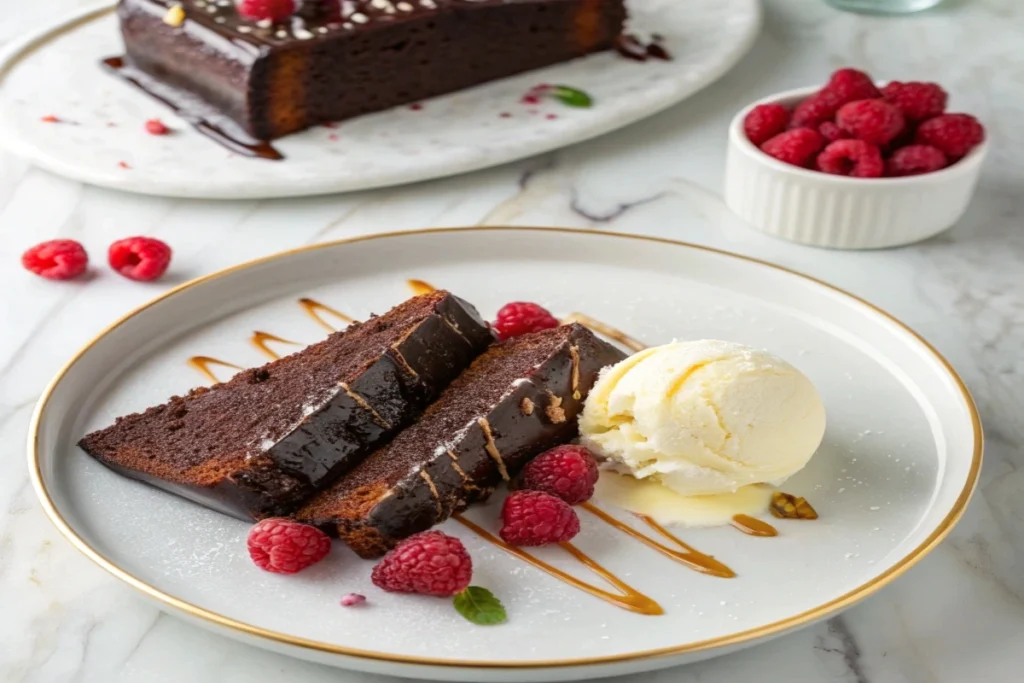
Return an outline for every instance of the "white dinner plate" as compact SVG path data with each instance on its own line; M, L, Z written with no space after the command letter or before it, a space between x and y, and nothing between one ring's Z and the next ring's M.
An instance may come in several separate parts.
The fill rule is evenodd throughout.
M279 163L235 155L193 130L162 105L99 68L100 59L124 53L119 30L109 0L18 42L0 56L0 143L49 171L83 182L144 194L223 199L299 196L365 189L447 176L508 162L586 140L659 112L719 78L747 52L761 27L760 0L630 0L631 31L663 33L675 60L636 63L610 52L491 83L424 102L419 110L403 107L342 123L336 128L319 127L273 143L287 158ZM583 89L596 99L591 109L572 109L556 102L528 107L519 101L528 90L539 83L564 84ZM143 130L145 120L159 116L176 131L172 136L154 137ZM45 123L45 116L56 116L67 123Z
M30 437L30 459L38 495L58 528L86 555L172 612L242 641L319 662L379 673L461 681L536 681L582 679L666 667L748 646L821 619L874 592L919 560L947 534L966 506L981 463L981 429L971 398L952 368L918 336L881 310L827 285L766 263L684 243L603 233L503 228L432 231L386 235L308 247L253 262L187 283L121 320L85 348L63 369L40 400ZM186 361L200 355L247 367L266 360L249 339L258 330L301 344L318 340L326 331L297 302L309 297L358 319L383 311L409 296L408 279L421 279L472 300L488 318L508 300L536 300L562 315L581 311L650 345L691 338L722 338L769 349L794 363L812 379L827 406L828 428L822 447L808 467L785 484L785 491L807 497L821 515L817 521L772 520L781 532L777 538L754 538L729 527L676 530L678 537L732 567L738 577L728 580L695 573L583 511L579 547L620 579L664 607L661 617L632 613L579 590L513 557L453 520L442 527L463 539L475 561L474 583L491 588L508 607L509 621L502 626L480 627L463 620L446 600L385 594L371 586L369 564L337 544L327 560L295 577L267 574L251 564L244 546L248 525L114 474L86 456L74 444L84 433L205 381ZM596 586L609 587L558 547L537 550L535 555ZM468 512L469 518L495 532L498 500ZM370 597L366 608L341 609L338 597L353 591ZM605 505L606 511L642 532L642 522ZM209 369L223 380L232 370L216 364Z

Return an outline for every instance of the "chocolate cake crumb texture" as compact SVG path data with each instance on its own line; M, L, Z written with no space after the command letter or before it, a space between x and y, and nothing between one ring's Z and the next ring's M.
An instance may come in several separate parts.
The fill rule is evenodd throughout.
M92 456L116 470L237 516L250 517L285 514L360 460L380 442L416 416L493 339L490 331L472 308L449 293L440 291L406 301L386 314L329 336L326 340L267 365L242 371L226 383L198 388L144 412L119 418L112 426L85 436L80 445ZM439 321L446 316L455 319L465 333L456 335L450 325ZM395 360L404 355L415 356L416 376L404 372L411 359Z

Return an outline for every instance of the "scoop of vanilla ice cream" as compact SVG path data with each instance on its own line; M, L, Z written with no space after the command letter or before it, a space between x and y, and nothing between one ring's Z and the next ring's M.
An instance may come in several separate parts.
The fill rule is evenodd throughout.
M582 441L614 470L642 479L653 477L681 495L708 495L734 491L743 486L760 482L778 485L805 466L820 444L825 430L825 412L821 399L809 379L792 365L768 352L725 341L703 340L669 344L645 350L605 370L589 395L580 422Z

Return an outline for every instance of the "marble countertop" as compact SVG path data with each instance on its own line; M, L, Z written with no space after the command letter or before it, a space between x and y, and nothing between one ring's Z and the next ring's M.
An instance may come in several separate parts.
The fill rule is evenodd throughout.
M26 470L24 442L33 405L48 379L75 350L115 319L174 284L217 269L298 245L368 233L429 226L542 225L652 234L696 242L760 257L815 275L881 305L922 333L958 367L979 402L987 434L986 460L977 494L953 535L919 565L878 594L839 617L754 649L685 668L629 677L630 683L760 681L764 683L1005 683L1021 680L1024 658L1024 397L1024 159L1024 52L1020 47L1024 8L1017 0L946 0L941 9L911 18L881 19L838 13L817 0L767 0L767 27L749 56L730 74L692 99L654 118L589 143L500 168L408 187L301 200L226 202L168 200L119 194L59 179L0 152L0 489L0 681L63 682L275 682L282 680L383 682L389 679L324 668L241 645L164 614L86 560L57 534L35 501ZM820 81L829 70L844 65L862 66L879 78L939 80L953 93L952 106L983 118L994 143L975 202L956 229L916 246L883 252L833 252L795 246L759 235L732 219L719 198L727 120L738 107L759 96ZM98 254L116 237L150 234L173 243L177 259L171 276L154 285L138 285L104 272L86 282L58 285L28 276L16 256L33 243L57 237L76 238ZM0 44L87 1L49 0L4 6Z

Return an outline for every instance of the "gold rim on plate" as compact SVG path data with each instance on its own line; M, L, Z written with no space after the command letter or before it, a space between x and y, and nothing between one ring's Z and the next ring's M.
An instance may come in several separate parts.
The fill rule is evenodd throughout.
M892 315L863 299L808 275L755 258L704 246L669 239L612 232L590 232L563 228L495 227L439 228L368 235L296 248L227 268L180 285L120 318L89 342L61 369L43 392L32 417L28 439L29 470L36 493L47 515L61 533L87 557L114 576L161 603L194 618L234 631L288 645L324 653L399 664L490 669L544 669L609 664L680 655L739 644L776 635L822 619L876 592L912 567L945 538L962 515L976 485L982 462L983 438L981 423L974 401L963 381L948 361L925 339ZM729 635L683 645L610 656L573 659L522 661L491 661L444 659L391 654L345 647L294 636L257 627L207 610L167 594L117 566L92 547L71 528L53 502L42 476L38 447L39 429L52 395L68 371L95 345L109 333L139 313L183 291L241 270L296 254L358 242L416 235L459 232L515 231L568 233L661 243L708 252L745 261L793 275L851 299L887 319L925 347L948 372L970 413L974 440L972 461L966 482L949 513L925 541L884 572L853 590L813 609L770 624Z

